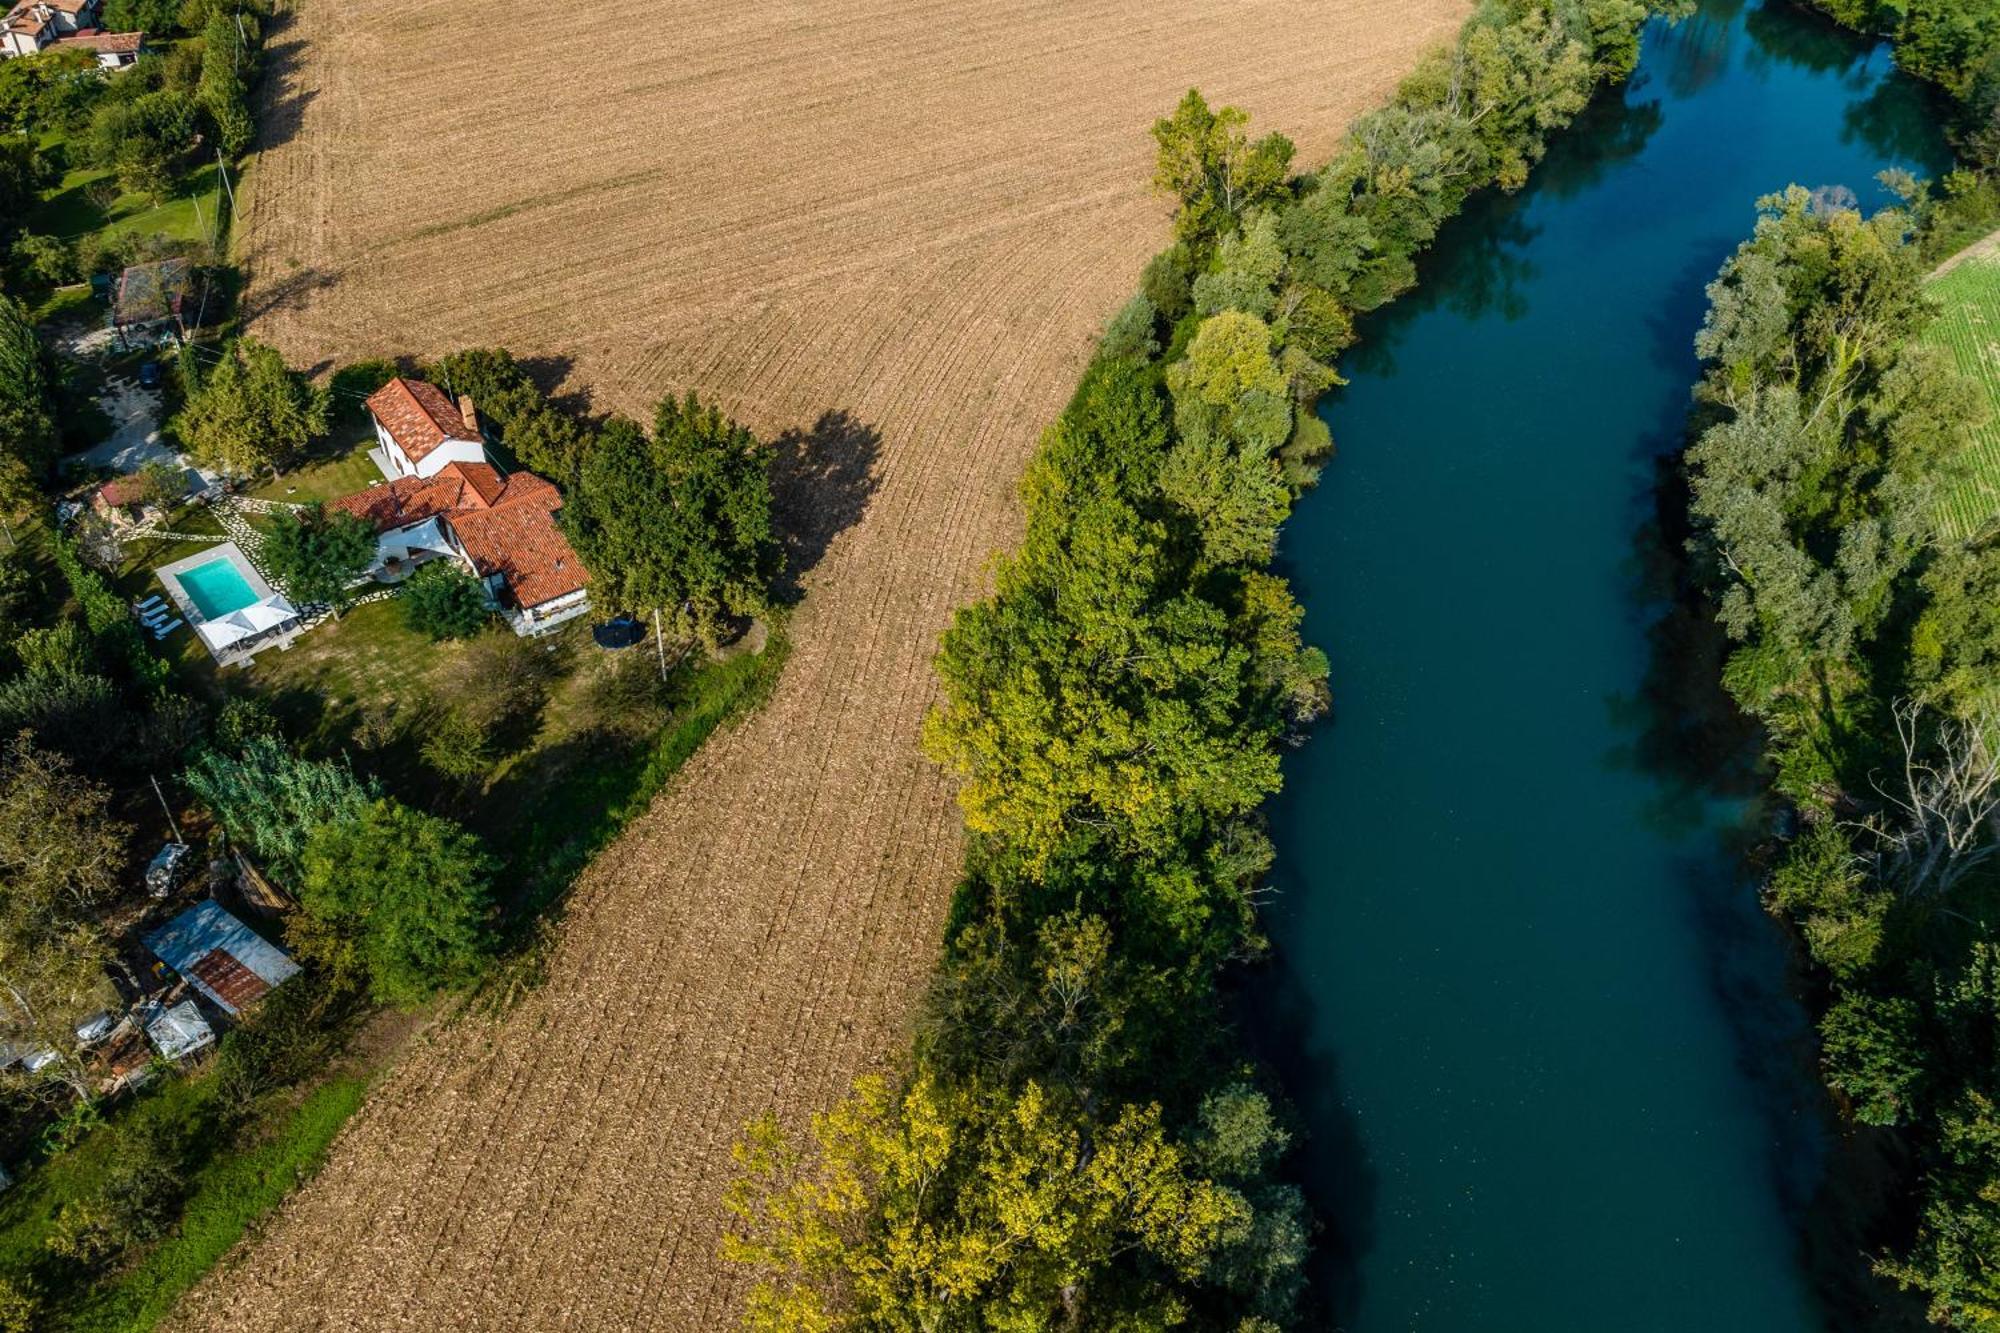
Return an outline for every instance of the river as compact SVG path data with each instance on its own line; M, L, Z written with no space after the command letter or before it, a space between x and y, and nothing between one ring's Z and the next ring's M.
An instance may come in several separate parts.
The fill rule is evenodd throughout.
M1787 992L1785 941L1759 910L1741 850L1757 819L1740 730L1712 726L1714 657L1698 620L1671 615L1662 461L1680 448L1706 282L1754 222L1754 199L1791 183L1846 187L1867 207L1887 200L1874 175L1892 165L1935 176L1948 160L1928 102L1887 54L1779 0L1706 0L1693 20L1649 28L1637 76L1593 105L1517 196L1481 199L1441 237L1414 293L1369 320L1325 413L1340 452L1286 529L1282 558L1334 667L1335 717L1288 764L1286 792L1272 808L1281 864L1270 922L1278 953L1253 1012L1304 1120L1303 1164L1326 1225L1319 1289L1329 1325L1354 1332L1808 1331L1834 1325L1804 1241L1835 1134L1811 1077L1805 1015Z

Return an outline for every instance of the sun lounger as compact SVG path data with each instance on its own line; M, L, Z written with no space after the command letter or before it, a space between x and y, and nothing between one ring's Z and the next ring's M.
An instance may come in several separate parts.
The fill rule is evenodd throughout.
M150 628L157 626L173 616L173 612L168 608L162 608L157 610L144 613L139 617L141 623Z
M140 614L144 614L153 608L163 608L165 604L164 599L158 595L151 595L133 604L133 609Z
M162 640L166 637L175 629L185 623L181 618L175 618L163 626L153 629L153 636L156 641Z

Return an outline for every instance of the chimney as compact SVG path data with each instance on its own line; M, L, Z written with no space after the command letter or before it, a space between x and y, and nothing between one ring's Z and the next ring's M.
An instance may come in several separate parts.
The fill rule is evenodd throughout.
M460 395L458 399L458 407L463 421L468 430L476 435L480 433L480 426L473 402L469 395Z

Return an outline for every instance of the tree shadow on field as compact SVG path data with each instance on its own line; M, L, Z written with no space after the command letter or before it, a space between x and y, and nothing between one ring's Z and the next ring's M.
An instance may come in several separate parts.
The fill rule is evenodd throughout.
M787 562L777 593L785 603L795 603L802 594L801 578L819 563L836 535L860 521L880 483L874 467L882 446L880 432L842 408L825 412L809 430L790 430L777 438L771 474L775 515Z
M280 40L293 29L295 21L289 13L279 13L268 18L264 51L263 96L259 124L259 147L266 150L290 142L302 127L305 109L317 95L317 89L300 86L297 78L298 68L306 45L303 39Z
M245 287L238 320L243 325L253 324L267 314L293 303L315 291L334 286L334 275L313 267L303 267L267 281L253 281Z
M576 417L597 421L593 397L587 384L571 384L571 377L575 367L575 359L567 354L548 353L516 358L516 364L553 406Z

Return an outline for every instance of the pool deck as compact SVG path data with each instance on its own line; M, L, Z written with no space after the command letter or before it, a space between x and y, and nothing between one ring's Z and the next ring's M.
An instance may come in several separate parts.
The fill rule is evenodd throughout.
M177 575L224 559L234 567L261 602L279 595L233 541L225 541L215 546L156 568L153 572L180 614L220 665L247 665L257 652L272 646L286 648L306 627L304 621L296 616L290 624L258 636L219 648L200 630L207 619Z

